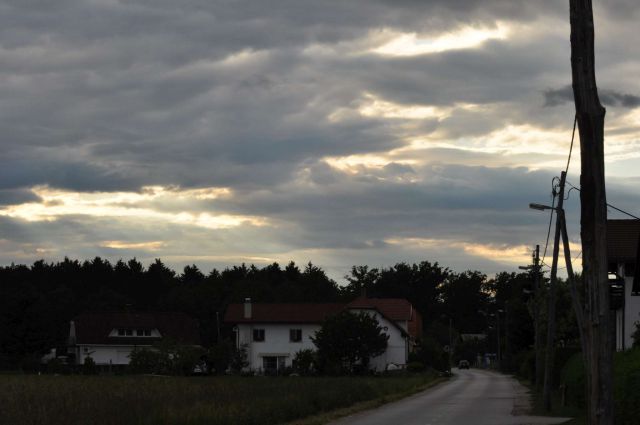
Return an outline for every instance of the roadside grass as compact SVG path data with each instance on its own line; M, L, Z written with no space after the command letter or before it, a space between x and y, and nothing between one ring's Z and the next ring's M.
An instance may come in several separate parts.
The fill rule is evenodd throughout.
M295 424L308 425L325 423L329 420L383 404L414 393L440 381L434 374L409 374L390 377L204 377L97 376L0 375L0 423L31 425L213 425L221 424L260 425L287 423L305 418Z
M531 389L532 399L532 415L538 416L561 417L573 418L569 421L564 423L563 425L586 425L586 412L582 409L578 407L570 405L563 405L562 400L562 395L560 391L554 391L552 394L552 411L550 412L546 411L543 403L542 394L532 389L530 383L527 381L520 381Z
M560 391L554 391L552 394L552 411L550 412L546 411L543 404L542 395L534 389L531 382L520 377L514 376L519 382L530 390L532 404L530 414L536 416L559 417L573 418L569 421L564 423L563 425L586 425L586 412L582 409L578 407L569 405L563 405L562 400L562 395Z

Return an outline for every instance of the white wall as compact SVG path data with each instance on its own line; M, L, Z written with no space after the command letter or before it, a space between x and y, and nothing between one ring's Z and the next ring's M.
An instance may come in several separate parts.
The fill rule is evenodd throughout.
M292 366L292 360L296 352L305 349L316 349L310 338L321 327L316 324L238 324L239 338L239 344L248 344L248 359L250 363L250 368L256 370L262 369L263 363L262 358L266 356L286 356L285 362L286 366ZM265 338L264 342L256 342L252 341L253 329L265 329ZM302 329L302 338L301 342L290 342L290 329Z
M640 296L632 296L631 294L633 282L633 277L625 277L625 296L624 319L624 326L625 348L627 349L631 348L633 341L631 337L632 334L635 330L635 322L640 321Z
M135 346L110 346L88 345L80 345L76 354L77 364L83 364L85 357L91 356L97 365L125 365L129 364L130 360L128 356L134 350ZM149 346L137 346L137 348L149 348Z

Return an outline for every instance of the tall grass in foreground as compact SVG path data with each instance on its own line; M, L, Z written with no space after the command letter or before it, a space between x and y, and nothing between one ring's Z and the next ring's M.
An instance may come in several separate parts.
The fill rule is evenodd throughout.
M226 377L193 378L135 377L41 376L5 375L0 377L0 424L43 425L137 425L186 424L190 425L241 424L278 424L325 411L348 406L358 402L407 391L432 381L434 376L414 375L398 377L372 377L308 378L304 377L272 378L256 377L250 378Z

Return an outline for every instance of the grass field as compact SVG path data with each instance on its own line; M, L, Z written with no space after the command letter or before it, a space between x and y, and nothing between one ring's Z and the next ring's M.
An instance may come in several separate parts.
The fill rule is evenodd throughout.
M186 424L190 425L241 424L279 424L335 409L347 407L359 402L413 392L433 381L436 377L429 375L414 375L391 377L299 377L277 378L255 377L212 377L194 378L127 376L102 376L0 375L0 424L43 425L119 425L147 424L152 425Z

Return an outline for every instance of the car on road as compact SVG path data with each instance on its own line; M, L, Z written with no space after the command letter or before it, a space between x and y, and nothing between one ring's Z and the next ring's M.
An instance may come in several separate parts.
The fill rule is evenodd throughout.
M470 365L468 361L466 360L460 360L458 367L460 369L469 369L470 367Z

